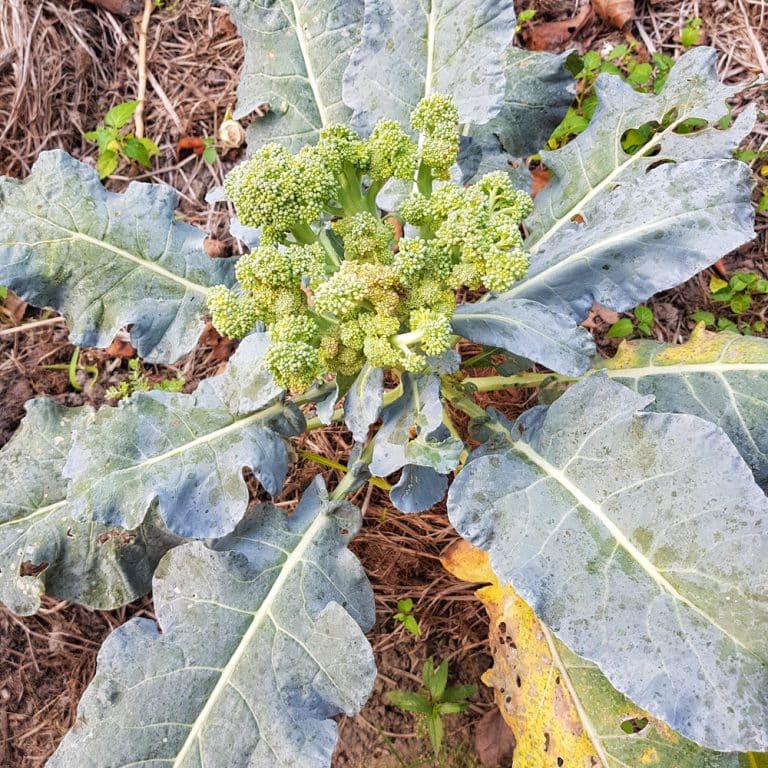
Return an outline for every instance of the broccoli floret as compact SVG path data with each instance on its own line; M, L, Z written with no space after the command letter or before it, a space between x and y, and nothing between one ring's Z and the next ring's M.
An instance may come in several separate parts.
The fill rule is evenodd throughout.
M369 175L374 182L384 182L392 178L407 180L413 179L417 165L417 148L410 137L396 121L382 120L376 124L368 141L368 148L370 159Z
M419 102L411 116L411 126L422 134L422 140L420 146L420 159L423 164L431 168L435 178L446 180L450 178L449 169L456 162L459 149L459 115L455 104L450 97L440 94L432 94Z
M367 293L367 286L364 279L351 267L354 262L343 262L340 269L325 282L318 286L314 294L315 309L322 313L330 313L341 319L349 317L358 309L360 304L365 300Z
M214 327L221 335L232 338L242 338L251 332L257 322L261 319L258 310L247 295L239 295L222 285L217 285L209 289L207 295L207 303Z
M307 146L294 155L276 145L267 145L226 177L225 187L245 225L262 227L262 246L241 258L236 266L239 291L219 286L209 292L209 306L218 330L230 336L244 336L260 321L266 324L271 340L266 363L279 385L301 391L329 374L354 376L366 362L374 366L415 372L426 370L428 357L446 352L454 338L450 325L455 309L455 291L463 286L501 291L523 277L528 266L519 223L532 209L530 196L514 188L509 175L501 171L485 175L476 185L465 189L447 179L458 150L458 111L450 99L437 93L421 101L412 115L411 127L421 133L419 147L395 121L380 121L365 141L345 125L324 127L315 146ZM390 217L383 218L375 203L378 190L393 177L414 182L415 190ZM419 229L400 238L391 222L397 219ZM433 186L435 179L447 181Z
M283 341L276 338L272 339L265 355L265 365L274 378L277 385L288 389L302 391L308 388L322 375L323 371L317 346L303 341Z
M290 231L300 242L310 242L315 239L310 225L318 219L326 203L333 195L336 185L333 174L325 167L316 151L310 149L293 156L284 148L276 144L267 144L246 161L236 167L225 177L224 186L227 196L233 202L242 225L261 228L267 241L279 240Z
M369 212L365 211L334 221L331 225L334 231L343 239L345 259L373 262L381 260L382 255L389 253L394 234L392 226Z

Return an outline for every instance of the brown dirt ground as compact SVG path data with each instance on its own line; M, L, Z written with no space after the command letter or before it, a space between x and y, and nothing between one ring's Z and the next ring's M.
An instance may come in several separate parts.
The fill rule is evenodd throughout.
M370 635L380 671L374 694L360 716L340 719L341 740L334 763L338 768L388 768L427 756L428 743L411 718L386 705L383 693L394 688L417 688L422 664L429 655L450 660L452 679L481 687L469 711L451 721L447 768L470 768L479 764L472 750L477 721L493 707L490 692L478 680L491 661L486 653L487 619L472 595L472 586L457 582L440 567L439 554L455 537L441 507L418 517L394 512L378 490L362 489L356 499L365 512L365 527L352 546L370 574L376 596L377 622ZM39 150L61 146L78 158L94 161L94 150L80 138L113 104L133 98L136 88L137 21L115 17L78 0L5 0L0 3L0 174L25 176ZM145 116L148 134L158 142L162 153L151 173L122 166L106 186L119 191L132 177L167 183L179 190L181 214L208 232L225 254L235 247L227 232L228 213L223 205L214 210L203 201L206 190L219 183L235 158L230 154L211 168L194 156L179 158L175 148L181 136L214 136L227 108L232 106L243 49L225 11L211 8L208 0L180 0L153 14L149 34L149 69L152 74ZM96 650L107 633L135 614L152 615L149 598L116 611L99 613L49 599L37 617L17 618L0 607L0 768L40 768L73 721L78 698L94 672ZM46 394L64 403L102 405L106 388L128 375L125 361L116 351L83 350L82 363L99 369L95 384L82 393L71 389L65 371L42 366L69 362L73 351L62 324L55 322L23 333L11 330L22 321L56 317L10 301L0 306L0 445L7 441L22 417L25 400ZM650 50L679 53L678 31L688 17L702 16L708 42L721 50L720 73L729 81L741 81L768 70L765 59L768 7L763 0L637 0L637 19L629 31ZM691 311L709 308L706 272L650 301L656 317L654 336L661 341L683 341L692 329ZM181 372L191 390L200 379L219 371L233 347L209 331L195 351L170 369L146 367L150 379ZM758 217L759 239L725 259L725 270L755 270L768 277L767 217ZM619 43L624 35L591 16L570 42L582 51ZM308 449L342 458L349 448L349 437L341 428L329 428L303 438ZM572 17L588 0L538 0L519 4L539 9L535 23ZM413 597L423 633L416 641L391 619L398 598ZM536 396L526 391L494 394L492 403L514 417ZM316 468L303 465L295 470L280 502L290 507ZM611 314L597 313L592 326L603 353L613 352L617 342L604 338ZM766 146L765 102L761 103L763 118L748 142L752 148ZM757 302L750 320L766 317L768 302Z

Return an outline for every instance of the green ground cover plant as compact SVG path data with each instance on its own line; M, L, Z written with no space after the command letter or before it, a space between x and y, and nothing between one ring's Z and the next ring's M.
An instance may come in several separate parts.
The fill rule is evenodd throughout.
M564 681L586 668L599 685L569 684L585 701L581 730L595 747L591 766L617 767L591 715L606 711L606 732L622 728L621 702L632 702L655 723L642 764L736 768L768 750L767 481L768 340L699 328L686 345L624 341L614 359L602 361L582 323L595 302L622 313L696 274L754 236L750 169L732 155L756 119L753 105L731 120L727 100L741 89L717 82L714 50L693 47L646 92L605 71L594 78L595 107L588 125L571 141L543 150L575 98L568 58L511 47L517 23L511 1L319 0L286 4L225 0L246 44L236 119L269 102L271 111L248 127L249 157L229 173L220 192L237 210L232 230L249 248L239 260L208 258L201 231L175 218L176 194L167 187L134 182L121 195L105 191L95 171L61 151L43 152L26 180L0 179L0 282L37 307L53 307L65 317L74 345L106 347L125 326L142 361L170 364L194 348L208 315L222 334L243 339L224 372L201 382L194 392L136 391L97 411L33 399L18 432L0 452L0 600L20 615L37 612L43 593L105 610L152 592L158 622L136 617L108 636L73 727L47 764L51 768L329 766L337 735L333 715L359 712L372 688L377 669L365 633L374 623L373 593L362 566L346 546L363 523L349 496L369 480L388 491L393 507L411 515L448 498L447 525L488 554L494 573L517 592L562 649ZM341 481L330 491L318 475L291 514L267 500L252 505L243 470L250 469L265 498L279 494L295 454L291 441L308 430L343 422L356 440ZM477 404L474 393L557 381L561 395L512 421ZM525 158L538 153L553 177L533 202ZM562 765L571 755L532 754L531 765ZM481 349L463 361L456 347L463 338ZM457 428L457 414L470 418L469 436Z

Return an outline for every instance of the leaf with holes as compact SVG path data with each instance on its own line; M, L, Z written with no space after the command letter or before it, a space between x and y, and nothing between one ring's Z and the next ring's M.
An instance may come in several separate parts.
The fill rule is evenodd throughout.
M530 237L525 241L533 259L527 276L503 295L507 298L529 298L583 320L594 302L620 312L642 303L652 294L682 282L754 236L749 167L729 157L755 121L754 105L744 110L729 129L719 130L717 123L727 110L724 100L739 89L717 83L714 53L711 49L697 48L684 55L675 65L659 95L638 93L616 76L601 75L595 84L599 103L589 128L559 151L542 153L542 159L555 176L537 197L534 212L529 219ZM623 151L620 140L627 130L655 120L656 130L649 143L633 154ZM697 130L682 131L694 117L700 122Z
M165 552L181 541L163 529L153 514L139 521L135 530L114 529L85 517L75 517L66 497L66 484L61 474L71 443L71 433L88 419L84 408L65 408L48 399L35 399L26 403L27 414L16 434L0 451L0 472L4 480L0 492L0 601L17 614L28 615L38 611L43 593L101 610L108 610L127 603L149 591L154 567Z
M490 566L488 554L460 540L443 555L442 561L447 570L464 581L489 583L476 592L490 619L489 639L494 665L481 678L493 689L497 705L517 739L513 767L561 768L572 763L580 768L641 768L646 765L661 768L748 768L752 755L716 752L705 749L671 731L663 722L655 720L615 690L597 667L572 653L538 620L532 610L509 585L500 585Z
M205 381L194 395L155 391L147 393L140 392L116 408L101 410L77 430L63 473L70 481L68 500L75 514L130 528L140 523L153 503L157 503L158 513L173 533L190 538L208 538L225 535L233 529L245 512L250 495L241 470L248 466L267 491L274 495L280 491L290 461L285 437L301 433L305 421L294 404L282 402L270 376L263 370L264 334L253 334L242 343L225 374Z
M713 422L726 432L752 470L757 481L764 489L768 488L768 340L729 332L711 333L699 325L684 345L664 344L647 340L623 341L615 357L609 360L597 360L596 367L605 369L611 378L645 395L653 395L654 399L649 406L652 410L692 414Z
M768 583L764 566L768 552L768 502L738 452L719 428L692 415L642 412L651 399L612 381L603 372L576 384L551 406L527 411L507 434L507 446L475 455L451 486L448 501L449 518L461 536L490 553L492 567L502 581L509 582L567 647L595 663L618 690L683 735L711 749L733 751L768 750L768 636L765 632Z
M502 65L502 55L514 36L515 16L512 0L432 0L427 3L416 0L366 0L361 41L354 51L343 78L343 100L355 111L351 122L361 131L368 132L378 119L394 119L407 126L411 112L422 97L434 92L452 96L458 108L461 123L483 124L499 113L504 104L505 80Z
M373 686L375 671L372 651L363 633L374 624L374 603L371 587L359 563L345 545L360 527L360 512L348 502L329 502L318 479L291 516L269 504L261 505L229 536L207 547L201 542L188 543L167 554L157 569L153 590L159 630L153 621L136 617L111 634L100 651L96 674L78 708L78 725L65 737L47 767L117 768L128 765L171 765L177 768L246 768L260 765L329 766L336 739L336 724L328 719L339 713L358 713ZM211 628L201 643L201 627Z
M238 101L234 119L244 118L264 103L269 104L270 110L264 117L251 123L247 130L249 150L253 151L265 142L278 142L295 151L305 144L316 140L319 129L332 123L347 122L351 111L341 100L341 77L354 47L359 42L363 16L363 0L302 0L255 2L251 0L213 0L226 6L243 39L245 50L244 68L237 89Z
M72 343L106 348L123 326L131 325L131 344L149 362L172 362L191 350L203 329L207 291L210 286L235 280L229 259L210 259L204 252L202 231L174 219L177 195L170 187L132 182L123 194L107 193L94 170L61 151L42 152L25 182L0 177L0 282L37 307L52 307L66 316Z

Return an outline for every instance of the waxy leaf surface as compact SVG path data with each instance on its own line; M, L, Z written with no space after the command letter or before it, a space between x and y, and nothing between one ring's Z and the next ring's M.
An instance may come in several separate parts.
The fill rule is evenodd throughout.
M107 347L121 328L131 324L131 341L141 357L150 362L172 362L191 350L203 329L207 291L211 285L234 282L231 260L208 258L203 249L204 234L196 228L174 220L177 197L171 187L134 182L121 194L105 191L95 170L59 150L41 153L25 182L0 177L0 283L37 307L52 307L66 317L72 343L84 346Z
M536 198L535 210L527 222L531 236L525 241L533 259L527 277L502 295L506 298L530 298L583 320L594 301L620 312L637 305L656 292L677 285L754 236L749 168L731 158L733 150L750 130L755 118L754 106L746 109L727 130L715 127L727 110L725 99L739 90L717 82L714 50L699 47L680 57L659 95L638 93L616 76L601 75L595 84L599 103L589 128L562 149L541 156L555 176ZM648 144L633 154L627 154L620 143L626 131L655 120L659 128ZM684 134L676 132L690 117L705 121L700 129Z
M501 56L515 33L515 14L512 0L366 0L361 42L354 52L344 75L343 100L354 110L353 125L365 133L380 119L396 120L406 127L409 123L410 114L420 99L432 93L441 93L454 97L462 123L483 124L498 114L504 105L505 83Z
M360 372L346 394L344 404L344 422L351 432L355 441L360 443L365 442L368 436L370 426L379 418L383 406L384 386L384 374L382 369L370 367L367 363Z
M149 506L156 501L159 515L174 533L191 538L213 538L231 532L245 512L250 494L241 471L248 466L270 495L279 493L290 461L284 437L301 433L305 420L294 406L274 398L279 391L263 368L263 334L253 334L243 341L225 373L203 383L195 395L158 392L138 393L115 409L103 409L77 432L63 473L71 482L67 498L76 514L88 516L114 526L133 527L143 520Z
M71 443L71 431L86 419L83 408L65 408L46 398L27 402L27 414L15 435L0 451L0 471L3 481L0 491L0 601L17 614L28 615L38 611L43 593L101 610L118 607L148 592L155 565L167 550L180 541L158 525L152 514L133 531L113 529L87 518L75 518L66 498L66 481L61 474ZM24 573L25 563L33 568Z
M342 712L352 716L361 709L374 683L375 669L372 651L363 633L374 621L374 597L363 568L345 545L360 527L360 512L347 502L327 502L322 484L316 481L292 516L269 504L257 506L232 534L208 548L201 542L190 542L167 554L157 569L153 589L158 624L143 618L133 619L110 635L99 653L96 675L80 702L77 724L47 764L49 768L119 768L126 765L181 768L251 768L255 766L329 766L337 735L333 716Z
M341 99L341 80L352 50L359 41L363 17L363 0L215 0L227 7L244 43L245 60L237 91L238 101L234 119L245 117L262 104L270 104L270 110L266 116L251 123L247 131L249 148L253 150L268 142L278 142L295 152L305 144L316 141L319 129L330 124L348 122L351 112Z
M532 610L509 585L500 585L490 566L488 554L461 540L451 547L441 561L453 575L466 581L490 583L476 592L489 615L489 639L494 665L482 677L483 682L492 687L497 705L517 739L512 768L557 768L570 764L582 768L747 768L751 756L707 750L680 736L663 723L652 718L613 688L597 667L572 653L538 620Z
M493 570L519 594L570 649L597 664L614 686L644 709L698 744L722 751L768 751L768 573L768 502L740 455L721 429L693 415L641 412L650 400L598 373L573 386L549 408L534 408L519 418L507 441L472 458L451 487L448 504L450 520L462 536L490 553Z
M752 470L756 480L764 490L768 487L768 340L729 332L711 333L701 326L696 328L687 342L681 345L664 344L648 340L623 341L614 359L597 361L597 367L605 368L609 376L640 393L655 396L648 408L661 412L690 413L712 422L724 430Z
M510 353L528 358L564 375L580 375L588 369L594 352L594 343L591 336L585 329L578 327L568 315L553 310L541 303L524 299L493 299L488 301L459 305L451 322L454 332L476 343L500 348Z

